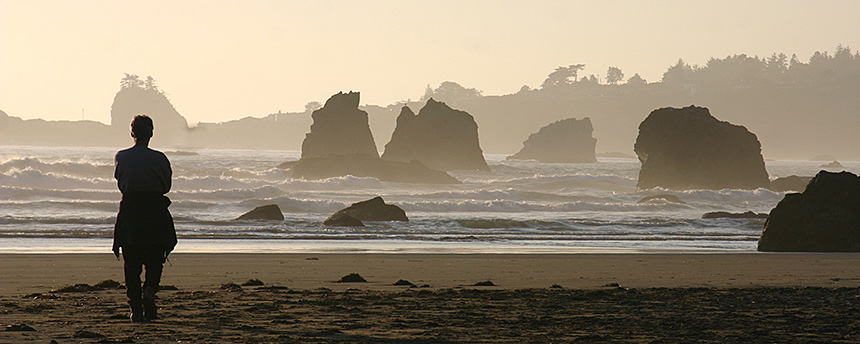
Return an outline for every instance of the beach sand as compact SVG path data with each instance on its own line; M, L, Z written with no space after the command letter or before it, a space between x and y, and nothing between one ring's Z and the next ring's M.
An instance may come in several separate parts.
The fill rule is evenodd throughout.
M327 342L445 343L450 342L518 343L617 342L860 342L860 254L667 253L627 254L173 254L161 284L178 288L159 292L162 320L136 325L129 321L124 289L66 292L48 292L70 285L122 279L122 263L109 254L0 254L0 328L0 342L116 343ZM350 273L359 273L367 283L337 283L340 278ZM240 284L257 278L265 285L222 289L228 283ZM418 287L392 285L403 278ZM489 280L494 286L475 286Z

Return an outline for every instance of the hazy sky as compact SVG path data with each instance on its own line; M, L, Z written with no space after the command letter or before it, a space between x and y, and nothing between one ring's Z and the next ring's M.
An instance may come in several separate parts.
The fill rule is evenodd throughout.
M860 0L798 1L794 0L644 1L441 1L211 1L36 1L0 0L0 109L15 117L78 120L83 108L87 119L109 123L110 106L124 72L153 77L190 123L223 121L249 116L260 117L278 111L301 111L308 101L324 101L336 91L361 90L363 104L385 105L401 100L419 98L428 84L435 86L446 79L482 90L487 95L513 93L525 84L536 88L556 66L586 63L585 74L604 75L608 66L618 66L628 77L638 73L649 81L658 81L667 67L681 58L692 64L704 64L708 58L740 53L763 56L776 52L795 53L805 62L815 50L832 52L838 43L860 49Z

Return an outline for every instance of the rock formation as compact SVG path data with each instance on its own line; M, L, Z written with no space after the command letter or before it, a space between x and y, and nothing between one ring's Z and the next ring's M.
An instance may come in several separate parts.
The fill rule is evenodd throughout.
M368 114L358 108L360 97L359 92L350 92L346 94L339 92L328 99L323 107L312 112L313 123L302 144L302 157L308 157L325 156L331 154L346 154L355 153L364 154L375 157L379 156L368 122Z
M524 147L517 153L506 158L510 160L534 160L549 163L591 163L596 162L595 149L597 140L592 137L593 128L590 119L586 117L581 120L571 118L558 121L541 128L538 132L532 134L523 143Z
M758 243L758 251L847 252L860 252L860 177L850 172L833 173L821 170L810 182L803 193L788 193L770 213Z
M397 119L397 124L390 141L386 146L382 158L397 161L408 161L417 160L431 168L445 171L454 170L477 170L490 171L479 144L477 125L472 116L466 112L452 109L444 103L435 101L431 98L416 116L408 107L403 107Z
M678 190L699 189L747 189L768 188L770 184L761 151L761 145L755 134L748 131L745 127L718 120L711 115L707 108L691 106L682 109L672 108L664 108L653 111L639 126L639 133L634 148L642 165L639 173L638 188L643 189L661 187Z
M416 161L406 162L390 161L364 154L336 154L318 157L306 157L294 162L287 162L278 167L291 169L292 178L313 179L322 179L350 175L358 177L369 177L389 182L415 183L426 184L459 184L460 182L443 171L433 170Z
M394 205L386 204L381 197L376 197L372 199L355 203L344 209L339 210L327 219L326 222L332 221L346 215L357 219L361 221L408 221L405 211Z
M355 218L347 214L335 214L325 220L323 224L327 226L353 227L365 227L361 220Z
M282 212L278 205L274 204L270 204L268 205L260 206L238 217L236 220L268 220L283 221L284 217Z
M804 177L793 175L790 176L778 178L772 181L771 182L770 190L777 192L784 192L791 191L800 192L804 191L808 183L811 181L812 177Z
M154 123L153 143L159 146L170 146L185 145L188 137L188 124L185 118L179 114L161 90L151 83L152 78L145 84L134 75L127 75L122 81L120 90L115 96L111 108L111 128L125 139L129 141L130 122L135 115L144 114L152 118Z
M766 219L769 215L765 213L756 213L752 211L749 211L741 213L733 213L721 211L715 212L710 212L703 214L702 219L715 219L722 218L745 219Z

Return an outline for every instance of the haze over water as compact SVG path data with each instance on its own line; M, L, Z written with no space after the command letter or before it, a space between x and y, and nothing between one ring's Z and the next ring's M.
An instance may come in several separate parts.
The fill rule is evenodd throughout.
M762 143L770 179L791 175L814 176L822 162L808 160L821 155L840 159L847 171L860 172L860 116L858 103L860 54L850 47L860 47L860 3L853 1L608 2L540 1L520 4L473 1L400 2L159 2L143 4L96 1L65 2L0 0L0 110L14 118L0 124L0 252L107 250L120 195L112 178L114 151L131 144L124 122L109 129L97 123L83 137L106 140L91 147L66 147L52 142L82 123L19 121L35 119L111 123L112 102L126 73L152 76L178 113L193 127L186 141L169 136L157 119L153 147L168 152L174 168L173 211L181 240L178 250L334 250L338 251L551 252L594 250L686 250L753 251L764 221L740 219L702 220L700 215L708 211L769 212L784 195L767 190L636 190L638 159L601 157L595 164L550 164L506 161L537 128L566 117L591 117L599 152L631 153L638 123L655 107L698 105L708 107L716 118L747 126ZM293 179L275 165L297 158L313 109L335 92L358 90L380 151L391 136L399 108L406 104L416 111L431 96L475 116L490 172L450 171L463 185L422 186L349 176L313 181ZM321 227L322 220L344 206L379 195L407 211L409 224L376 223L360 229ZM283 222L244 222L232 220L255 206L277 203L288 218ZM685 203L637 203L640 198L659 193L677 194ZM240 119L220 126L224 133L203 139L193 137L193 129ZM10 123L57 127L35 134L11 129ZM95 129L119 135L104 138Z

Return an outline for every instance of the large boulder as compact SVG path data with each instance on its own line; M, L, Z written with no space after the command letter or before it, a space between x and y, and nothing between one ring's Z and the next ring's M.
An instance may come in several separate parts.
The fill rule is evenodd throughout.
M549 163L591 163L596 162L595 149L597 140L592 137L593 128L590 118L586 117L581 120L571 118L558 121L541 128L538 132L532 134L523 143L524 147L517 153L506 158L509 160L534 160Z
M777 178L771 182L770 190L777 192L788 192L786 191L802 192L806 187L813 177L810 177L791 175L792 176Z
M770 213L758 243L758 251L847 252L860 252L860 177L850 172L837 173L820 171L810 182L802 193L791 193L786 195Z
M340 218L346 215L361 221L408 221L405 211L394 205L386 204L382 198L377 196L377 197L365 201L354 203L349 207L339 210L327 219L326 222L332 221Z
M289 169L293 178L310 179L321 179L351 175L358 177L369 177L378 179L382 181L393 182L425 184L459 184L460 182L443 171L435 170L428 168L418 161L405 162L391 161L368 155L356 153L352 154L334 154L325 156L305 157L295 162L287 162L278 166L282 168Z
M748 131L745 127L718 120L712 116L707 108L691 106L684 108L664 108L653 111L639 126L639 133L634 148L642 165L639 174L638 187L642 189L661 187L678 190L701 189L753 189L770 187L770 183L761 152L761 145L755 134Z
M382 158L397 161L408 161L417 160L430 168L444 171L455 170L477 170L490 171L479 144L477 125L473 117L466 112L452 109L444 103L436 101L431 98L416 116L409 107L403 107L397 119L397 123L390 142L386 145Z
M323 224L327 226L352 227L365 227L361 220L355 218L347 214L340 214L337 216L332 216L326 219Z
M360 92L354 92L344 93L340 92L328 99L323 107L312 113L313 122L302 144L302 157L325 156L331 154L342 154L359 153L375 157L379 156L369 125L367 112L359 109Z
M236 220L268 220L283 221L284 219L283 213L277 204L270 204L268 205L260 206L238 217Z

